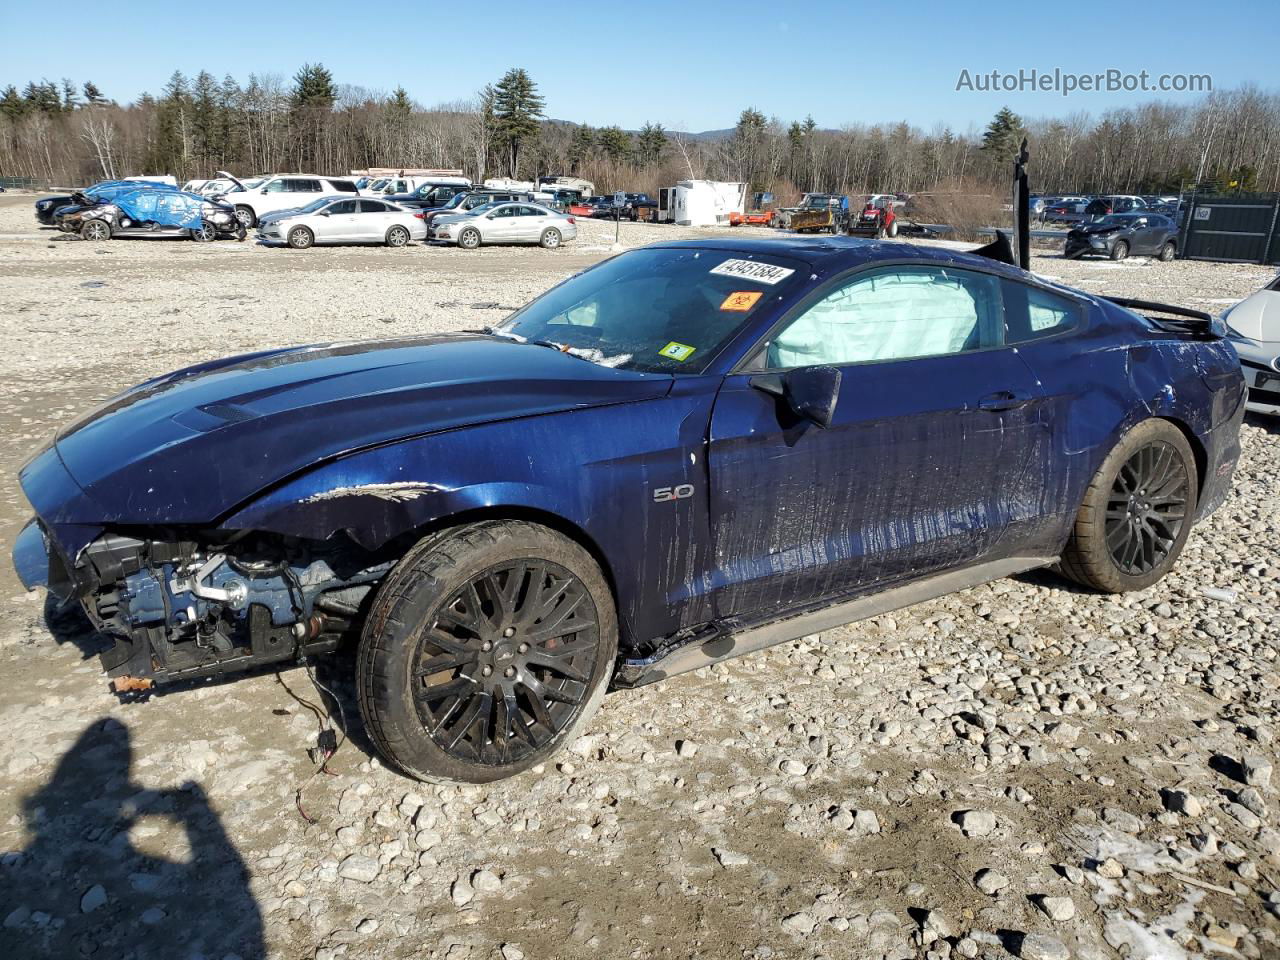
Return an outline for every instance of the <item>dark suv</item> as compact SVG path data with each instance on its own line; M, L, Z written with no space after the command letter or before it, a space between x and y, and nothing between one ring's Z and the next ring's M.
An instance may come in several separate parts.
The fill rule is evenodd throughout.
M532 199L529 193L480 190L458 192L443 206L430 210L423 215L429 226L434 218L441 215L451 215L465 212L487 203L500 202L528 201Z
M411 193L385 195L380 198L407 208L429 210L444 207L457 195L470 192L470 187L456 183L439 183L427 181Z

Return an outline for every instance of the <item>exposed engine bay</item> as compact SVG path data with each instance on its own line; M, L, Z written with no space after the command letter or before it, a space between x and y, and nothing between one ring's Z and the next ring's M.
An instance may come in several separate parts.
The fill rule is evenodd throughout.
M100 658L108 674L121 680L116 688L144 687L156 682L210 676L331 651L356 627L366 597L395 561L376 559L348 542L323 543L248 535L219 544L183 539L142 539L110 532L87 546L73 575L86 612L96 627L116 641Z

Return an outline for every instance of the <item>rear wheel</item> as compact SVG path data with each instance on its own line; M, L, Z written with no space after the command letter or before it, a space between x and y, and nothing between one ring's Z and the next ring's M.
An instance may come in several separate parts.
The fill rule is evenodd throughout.
M409 231L402 226L392 226L387 232L385 239L386 245L392 247L402 247L408 244L410 237Z
M256 215L251 207L244 205L236 205L235 212L237 218L246 229L252 228L256 225L257 221Z
M1129 250L1129 245L1127 241L1121 240L1117 240L1113 246L1110 253L1110 259L1114 261L1119 261L1123 260L1128 256Z
M481 243L481 234L474 228L466 228L459 234L458 241L458 245L465 249L474 249L479 247Z
M548 249L553 249L559 247L561 243L562 237L559 231L554 228L547 228L541 235L539 242L542 247Z
M514 775L546 759L584 726L603 698L617 652L617 622L611 595L598 564L580 545L546 528L523 521L486 521L427 537L400 562L380 587L366 622L358 656L357 675L360 706L365 725L381 753L407 774L424 780L484 783Z
M94 218L84 221L79 231L82 239L92 241L111 240L112 229L109 223L104 220Z
M1176 254L1176 245L1174 241L1167 241L1161 248L1157 258L1163 262L1168 262L1173 260Z
M302 226L297 226L290 230L287 237L289 246L295 249L305 249L310 247L314 241L314 236L311 230Z
M1198 483L1195 459L1187 439L1178 428L1166 420L1147 420L1127 433L1104 461L1087 490L1061 562L1061 571L1077 582L1102 591L1114 593L1143 589L1161 579L1171 569L1186 542L1196 511Z

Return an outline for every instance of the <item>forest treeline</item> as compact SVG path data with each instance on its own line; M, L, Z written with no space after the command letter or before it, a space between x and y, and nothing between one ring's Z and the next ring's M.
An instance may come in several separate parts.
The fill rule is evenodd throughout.
M524 69L513 69L468 100L423 107L402 88L386 93L338 82L322 64L306 64L292 78L254 73L245 81L175 72L163 89L124 105L107 100L93 82L35 80L0 92L0 176L39 178L66 185L138 174L169 173L183 179L212 176L219 168L243 175L284 170L339 174L372 166L460 168L474 178L558 173L585 176L603 190L649 190L689 177L744 181L784 197L806 189L845 193L1005 190L1009 159L1024 134L1031 139L1033 188L1038 192L1176 192L1198 180L1240 190L1280 191L1280 95L1252 87L1214 92L1191 104L1152 102L1102 113L1027 120L1002 109L981 134L958 132L942 124L928 131L909 124L850 124L838 130L819 128L811 118L783 120L746 107L731 130L718 137L697 137L663 127L657 119L634 131L547 119L536 83Z

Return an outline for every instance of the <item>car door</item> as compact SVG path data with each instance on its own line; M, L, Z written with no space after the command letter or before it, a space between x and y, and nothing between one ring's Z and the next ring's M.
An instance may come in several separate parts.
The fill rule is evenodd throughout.
M351 240L362 242L381 242L385 240L387 230L393 220L391 209L385 202L366 199L358 201L359 211L355 219L356 223Z
M485 241L491 243L508 243L513 241L519 229L518 205L512 204L506 204L485 215L482 231Z
M543 228L549 224L551 219L545 211L533 206L520 205L517 221L516 239L521 242L535 242L540 239Z
M710 434L711 517L718 616L750 617L994 556L1010 517L1010 501L1025 496L1026 466L1044 431L1039 409L1040 389L1029 369L1003 340L1003 308L998 278L948 266L877 267L829 284L790 314L741 372L727 376L715 405ZM834 366L841 374L832 424L825 429L795 415L784 401L760 388L789 371L816 365Z
M355 239L358 233L358 222L360 218L357 208L358 201L349 199L336 201L323 208L328 217L316 218L322 222L316 233L317 239L336 242L347 242Z

